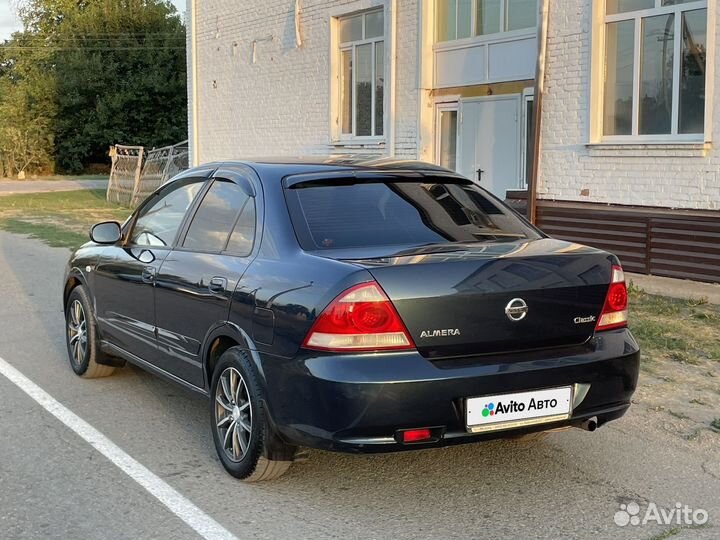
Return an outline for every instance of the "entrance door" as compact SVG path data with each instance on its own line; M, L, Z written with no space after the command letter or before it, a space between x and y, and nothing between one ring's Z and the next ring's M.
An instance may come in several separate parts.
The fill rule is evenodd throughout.
M486 97L460 101L459 147L459 172L465 176L480 181L480 185L501 199L505 199L507 190L520 188L520 96L513 96Z

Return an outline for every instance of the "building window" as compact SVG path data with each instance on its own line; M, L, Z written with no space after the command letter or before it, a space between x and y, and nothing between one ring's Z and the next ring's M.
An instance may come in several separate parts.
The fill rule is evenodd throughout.
M342 137L380 137L384 135L385 87L385 68L384 13L382 9L371 11L339 19L340 85L340 125Z
M606 0L604 27L605 50L604 63L602 132L605 139L626 138L651 140L672 138L701 140L704 134L707 37L707 0Z
M458 117L458 106L456 102L452 104L442 104L437 106L437 140L436 144L437 152L437 164L450 170L457 171Z
M536 28L538 8L537 0L436 0L436 41L441 42L513 31Z

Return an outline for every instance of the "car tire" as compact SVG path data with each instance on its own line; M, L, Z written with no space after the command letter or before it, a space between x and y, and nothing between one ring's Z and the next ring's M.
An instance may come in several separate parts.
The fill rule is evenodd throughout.
M79 376L88 379L106 377L113 374L115 367L98 363L103 357L100 346L95 318L92 309L92 304L86 290L83 286L78 286L72 290L69 296L65 313L66 321L66 342L70 364L74 372Z
M222 354L214 370L211 388L210 417L214 443L219 458L224 468L233 476L246 482L273 480L283 475L292 465L296 448L283 443L272 429L267 412L266 397L255 367L245 351L239 347L232 347Z

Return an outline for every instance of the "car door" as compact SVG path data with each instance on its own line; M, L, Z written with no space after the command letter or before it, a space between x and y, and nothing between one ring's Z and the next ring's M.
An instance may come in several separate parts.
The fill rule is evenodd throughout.
M204 386L203 360L201 356L202 344L211 330L226 323L228 316L232 294L250 262L256 233L257 193L255 181L244 175L229 171L219 171L200 201L177 246L165 259L157 276L156 297L156 317L158 337L158 364L162 369L198 387Z
M157 342L155 328L155 306L154 291L157 272L174 245L188 210L208 178L192 177L177 180L155 193L140 207L131 221L124 243L104 249L95 271L95 296L97 319L103 340L151 363L157 355Z

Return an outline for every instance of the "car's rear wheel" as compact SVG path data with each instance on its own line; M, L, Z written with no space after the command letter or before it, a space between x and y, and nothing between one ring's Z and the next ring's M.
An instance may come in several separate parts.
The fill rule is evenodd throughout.
M67 301L66 314L66 343L71 367L76 374L84 378L97 378L109 376L114 372L114 367L97 363L101 355L97 330L90 300L84 286L77 286L71 293Z
M293 461L295 448L283 443L273 431L268 420L265 396L262 387L259 383L255 368L245 352L237 346L227 350L220 358L215 368L211 389L211 425L216 450L225 469L232 475L247 482L270 480L280 477L288 470Z

